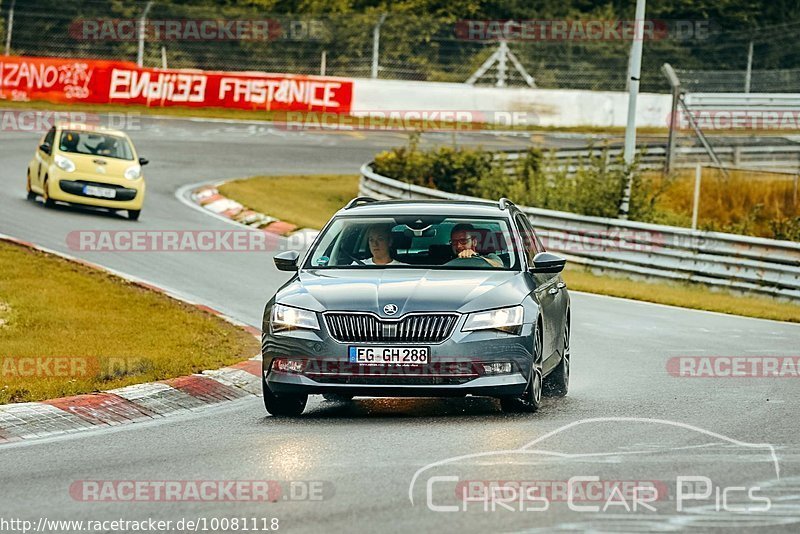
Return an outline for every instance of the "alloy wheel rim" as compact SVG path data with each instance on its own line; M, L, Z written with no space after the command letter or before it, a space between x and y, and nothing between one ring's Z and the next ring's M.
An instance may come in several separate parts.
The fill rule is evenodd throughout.
M569 385L570 369L570 328L568 320L564 330L564 351L563 355L565 376L565 382Z

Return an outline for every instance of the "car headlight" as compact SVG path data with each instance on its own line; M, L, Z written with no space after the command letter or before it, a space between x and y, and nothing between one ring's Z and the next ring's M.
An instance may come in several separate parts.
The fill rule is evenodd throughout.
M271 316L271 323L273 331L280 331L301 328L319 330L319 325L316 313L312 311L283 305L281 304L274 304Z
M124 175L125 178L131 180L135 180L141 177L141 168L138 164L133 166L129 167L125 170Z
M54 158L55 165L61 169L67 172L73 172L76 167L73 161L66 157L57 154Z
M469 314L462 331L486 330L499 330L514 334L520 334L523 322L524 308L520 305L515 306L491 310L482 311Z

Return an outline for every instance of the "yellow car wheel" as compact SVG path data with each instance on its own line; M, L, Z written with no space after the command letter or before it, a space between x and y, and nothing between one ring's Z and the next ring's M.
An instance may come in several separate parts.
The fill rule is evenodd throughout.
M33 200L36 198L36 194L32 191L31 185L31 181L29 172L28 171L26 183L27 199L29 200Z
M46 176L43 185L43 194L44 204L46 208L51 208L55 206L55 201L50 198L49 191L49 181Z

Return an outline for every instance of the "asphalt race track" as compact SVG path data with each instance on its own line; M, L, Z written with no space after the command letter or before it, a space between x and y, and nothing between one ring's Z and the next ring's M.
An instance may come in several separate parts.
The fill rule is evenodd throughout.
M268 418L260 401L246 400L167 420L0 447L0 517L101 520L121 519L278 518L281 532L357 531L462 532L562 530L665 531L743 527L796 532L800 526L800 381L795 378L682 378L669 375L666 362L677 356L797 356L800 351L800 326L572 293L572 385L567 399L547 401L535 415L503 415L495 401L483 399L358 399L351 404L328 402L312 396L305 414L296 420ZM141 130L130 132L140 154L148 158L148 195L139 223L117 215L64 207L52 210L25 199L24 172L40 134L0 131L0 232L140 277L258 327L264 303L288 276L275 270L269 253L182 252L98 253L70 250L65 237L73 230L182 230L231 229L230 224L189 207L177 198L185 185L257 174L353 173L378 150L403 143L405 136L395 133L322 133L277 131L268 125L143 118ZM83 502L70 496L70 485L80 480L276 480L298 490L273 503L231 502ZM538 481L556 487L577 476L597 476L602 483L648 481L670 489L657 500L636 506L630 498L609 504L590 496L570 501L553 489L546 502L506 494L490 503L464 500L459 489L482 487L494 481ZM458 135L458 143L511 148L526 145L527 137L471 133ZM675 483L680 476L695 477L694 499L688 489L679 493ZM425 143L451 143L453 134L429 134ZM317 498L304 498L303 487L325 488ZM551 145L577 142L573 138L546 138Z

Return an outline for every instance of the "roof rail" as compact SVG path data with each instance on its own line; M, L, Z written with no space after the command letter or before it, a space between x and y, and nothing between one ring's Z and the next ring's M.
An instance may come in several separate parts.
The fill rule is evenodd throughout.
M507 198L504 197L499 199L499 207L502 211L506 209L510 206L515 206L515 205L512 201Z
M357 197L353 199L345 206L345 210L355 207L360 204L364 204L373 202L377 202L378 200L371 197L361 196L362 197Z

